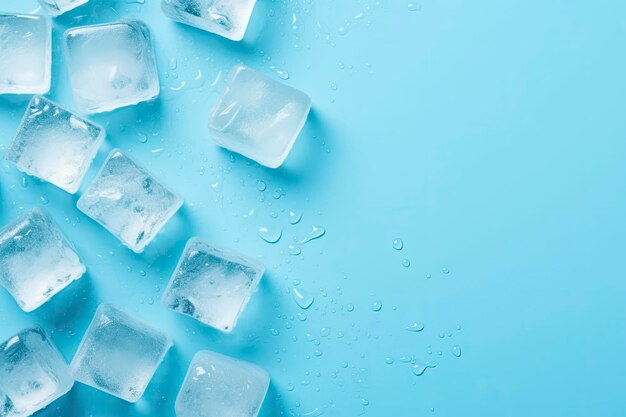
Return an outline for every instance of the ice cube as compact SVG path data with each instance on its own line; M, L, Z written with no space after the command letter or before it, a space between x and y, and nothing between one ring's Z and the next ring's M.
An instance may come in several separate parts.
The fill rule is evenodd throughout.
M175 404L176 417L256 417L261 408L269 386L270 378L266 371L258 366L210 351L200 351L193 358Z
M15 14L6 14L0 13L0 94L44 94L49 91L51 82L51 58L52 26L49 18L35 15Z
M174 20L211 32L235 41L241 41L243 38L254 8L256 0L162 0L161 6L166 16Z
M239 65L233 69L226 88L221 98L213 110L209 123L211 137L217 144L230 150L241 154L271 168L279 167L283 163L307 119L311 106L310 98L301 91L283 84L244 66Z
M27 417L42 409L68 392L72 387L74 382L69 369L64 359L46 332L38 327L23 330L0 345L0 416L7 417Z
M85 174L104 139L105 133L103 128L76 115L62 108L44 97L34 96L30 102L14 140L5 154L5 158L15 164L19 170L53 184L72 194L77 191Z
M54 16L57 16L69 11L88 2L90 0L38 0L42 7L50 14Z
M138 21L128 21L72 28L65 31L65 48L71 83L76 104L81 111L87 113L100 113L150 100L158 96L160 90L155 57L149 29L145 23Z
M225 332L232 332L240 315L256 288L264 272L264 266L257 260L228 249L217 248L198 238L191 238L187 244L165 292L163 298L163 303L173 310L192 317L205 324Z
M172 343L169 336L111 305L101 304L98 308L93 319L82 340L70 366L75 380L130 402L135 402L139 400Z
M39 207L35 207L24 216L0 229L0 284L6 288L23 310L29 312L39 307L75 280L81 277L86 270L74 248L43 209Z
M159 183L156 179L126 156L118 149L114 149L109 155L97 176L78 200L77 207L84 213L103 226L133 251L139 254L151 242L158 232L182 205L183 201Z

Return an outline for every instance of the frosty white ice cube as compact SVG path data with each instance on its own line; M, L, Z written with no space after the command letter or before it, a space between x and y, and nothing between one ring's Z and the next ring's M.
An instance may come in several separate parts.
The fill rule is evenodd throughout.
M162 185L150 174L131 160L118 149L114 149L109 155L97 176L78 200L77 208L107 229L123 243L136 253L140 253L154 238L159 231L183 204L182 200Z
M84 336L70 366L75 380L130 402L135 402L139 400L172 343L169 336L116 308L106 304L101 304Z
M311 106L311 99L304 93L241 65L234 68L223 95L213 110L209 124L211 137L218 145L245 156L271 168L279 167L285 160L307 119Z
M71 28L65 32L65 49L71 83L76 104L81 111L87 113L100 113L150 100L158 96L160 90L154 51L149 30L145 23L138 21L128 21Z
M163 298L164 304L173 310L192 317L205 324L225 332L232 332L240 315L256 288L264 272L264 266L259 261L228 249L217 248L198 238L191 238L187 244L165 292Z
M74 9L88 2L90 0L38 0L42 7L50 14L54 16L57 16Z
M51 59L52 27L50 19L42 16L21 14L8 14L0 13L0 94L44 94L49 91L51 82Z
M269 387L270 378L266 371L258 366L210 351L200 351L193 358L175 404L176 417L256 417L260 410Z
M256 0L162 0L161 6L166 16L174 20L211 32L232 40L237 41L242 40L251 17Z
M46 332L37 326L19 332L0 345L0 416L7 417L27 417L42 409L66 393L72 388L74 381L64 359Z
M105 137L103 128L64 109L44 97L34 96L30 102L14 140L5 154L5 158L15 164L20 171L49 182L73 194L78 190L82 180Z
M8 290L21 308L28 312L36 309L75 280L81 277L86 270L74 248L52 220L42 208L35 207L25 216L5 226L0 229L0 284Z

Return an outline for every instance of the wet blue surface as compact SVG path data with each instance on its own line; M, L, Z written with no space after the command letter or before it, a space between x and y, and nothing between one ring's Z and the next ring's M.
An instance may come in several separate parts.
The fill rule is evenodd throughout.
M121 148L185 199L185 206L143 255L135 255L74 207L77 198L22 174L5 162L0 163L0 220L2 224L42 202L76 245L88 268L88 274L34 313L22 313L5 291L0 292L0 336L4 339L33 322L46 328L70 360L99 302L112 302L170 333L175 343L140 403L133 405L80 385L39 415L71 417L174 416L174 399L192 355L200 349L211 349L259 364L268 370L273 381L261 416L461 416L623 416L626 409L622 380L626 370L623 259L626 197L624 122L626 3L569 1L411 1L281 1L259 0L247 40L239 44L167 20L156 2L94 1L55 21L52 99L73 108L59 40L65 27L135 17L148 22L155 40L162 91L160 100L92 118L107 127L107 140L81 188L90 182L111 147ZM284 167L272 171L216 148L208 138L207 117L230 67L240 62L280 79L310 94L315 109ZM269 270L233 334L223 335L166 309L158 300L189 236L201 236L261 258ZM26 105L17 98L0 98L0 151L8 146ZM301 246L301 255L290 255L289 245L304 238L313 226L324 226L325 235ZM34 1L0 0L0 10L35 11ZM257 235L260 227L283 235L276 244L268 244ZM300 308L291 293L295 287L310 302L308 309ZM290 211L303 216L297 224L290 224ZM395 238L404 239L401 251L393 248Z

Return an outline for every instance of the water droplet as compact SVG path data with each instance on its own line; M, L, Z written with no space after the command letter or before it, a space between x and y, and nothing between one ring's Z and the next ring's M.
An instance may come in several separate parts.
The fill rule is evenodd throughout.
M403 259L402 261L402 265L406 268L410 267L410 261L407 259Z
M257 189L260 191L265 191L267 188L267 184L263 181L259 180L258 182L257 180Z
M450 272L450 270L449 269L444 267L443 269L442 267L442 272L445 274L449 274Z
M314 296L313 296L304 290L300 288L292 288L292 294L294 299L300 308L304 309L308 309L312 305L314 301Z
M299 246L295 245L288 245L288 251L290 255L297 256L301 254L302 252L301 248Z
M407 9L410 11L416 11L420 10L420 6L415 3L409 2L407 5Z
M331 331L331 329L327 327L323 327L320 329L320 333L321 337L328 337L330 335Z
M274 71L280 79L287 80L290 78L289 72L285 70L278 68L275 66L270 66L270 69Z
M175 70L177 67L177 59L175 58L171 58L169 64L170 71L171 70Z
M262 227L258 229L258 234L262 239L268 243L274 244L276 243L281 239L282 235L282 229L277 229L279 230L272 231L266 227Z
M281 186L274 191L273 196L274 199L280 199L282 196L286 195L286 192Z
M146 143L148 140L148 136L140 132L138 132L138 141L141 143Z
M354 310L354 305L350 304L348 304L347 303L346 308L348 312L353 312Z
M451 351L454 356L456 357L460 357L461 355L461 348L459 345L455 345L451 347Z
M406 329L407 330L411 332L421 332L424 328L425 327L423 323L419 322L414 322L407 326Z
M382 302L377 300L373 302L371 307L373 311L377 312L381 310L382 306Z
M300 241L301 244L305 244L313 240L317 239L321 237L326 233L326 229L322 226L313 226L312 229L306 237Z
M289 212L289 223L293 225L298 224L302 218L302 214L294 212Z
M436 362L427 361L422 364L416 364L412 366L412 371L416 376L420 376L424 374L425 371L429 368L434 368L439 364Z
M385 363L389 365L393 364L394 363L394 359L390 357L386 357L385 359Z
M322 356L322 351L318 349L316 349L314 350L314 354L317 358L318 357Z
M278 329L272 328L271 327L270 332L273 336L278 336L280 335L280 331Z
M403 240L400 238L395 238L392 244L394 249L397 250L402 250L403 248Z
M344 361L342 362L341 362L340 366L345 369L346 368L348 367L348 363Z

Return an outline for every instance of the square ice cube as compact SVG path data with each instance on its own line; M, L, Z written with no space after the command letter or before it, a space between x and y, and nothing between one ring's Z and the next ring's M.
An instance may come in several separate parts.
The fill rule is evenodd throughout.
M141 253L147 245L151 242L158 232L183 204L183 200L178 197L158 182L153 176L137 165L118 149L114 149L109 155L103 166L98 174L77 202L77 206L81 211L106 228L123 243L136 253Z
M240 315L256 288L264 272L264 266L257 260L228 249L217 248L198 238L192 238L188 242L164 294L163 299L164 304L173 310L192 317L205 324L225 332L231 332L235 326Z
M69 11L88 2L90 0L38 0L42 7L50 14L54 16L57 16Z
M6 153L5 158L15 164L20 171L47 181L72 194L78 190L84 176L104 139L105 135L103 128L76 115L62 108L44 97L36 96L31 99L16 136Z
M266 371L258 366L210 351L200 351L193 358L182 386L176 400L175 407L176 417L256 417L260 410L269 387L270 379Z
M73 246L62 233L53 221L41 207L35 207L23 217L16 220L0 229L0 284L5 287L24 311L29 312L39 307L75 280L81 277L86 270Z
M246 30L251 17L256 0L162 0L161 6L166 16L174 20L214 33L235 41L239 41L243 39Z
M130 402L138 402L172 343L169 336L110 305L100 304L93 319L82 340L70 366L75 380Z
M155 57L149 29L145 23L138 21L128 21L72 28L65 31L65 48L71 83L76 104L81 111L87 113L100 113L150 100L158 96L160 90Z
M51 82L51 58L52 26L49 18L35 15L13 14L0 14L0 94L44 94L49 91Z
M64 359L46 332L37 326L21 331L0 345L0 416L7 417L27 417L42 409L68 392L72 387L74 382L69 369Z
M271 168L277 168L283 163L307 119L311 106L311 99L301 91L283 84L244 66L240 65L233 69L226 88L221 98L213 110L209 124L212 138L218 145L245 156Z

